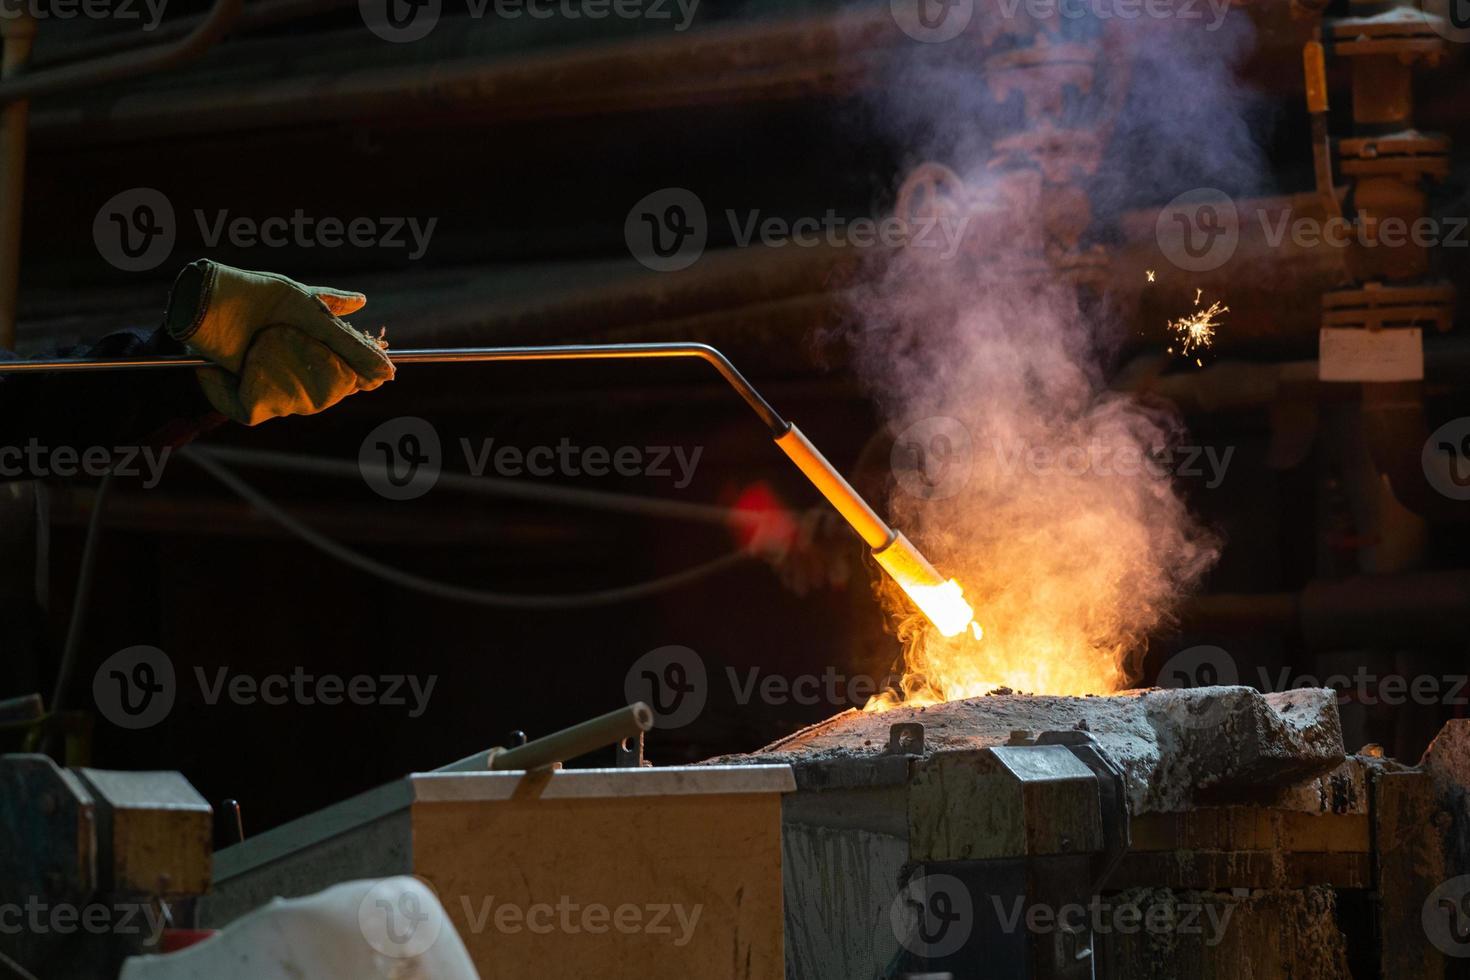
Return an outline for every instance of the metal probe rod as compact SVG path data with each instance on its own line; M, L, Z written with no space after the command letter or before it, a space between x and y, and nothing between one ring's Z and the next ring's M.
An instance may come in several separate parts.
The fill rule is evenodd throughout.
M630 360L694 358L712 365L766 425L779 447L868 544L876 560L947 637L959 634L972 619L972 610L961 598L958 585L945 578L906 537L889 526L797 427L783 419L722 352L707 344L688 342L658 343L390 350L386 353L395 364L518 361ZM107 359L64 359L0 361L0 375L11 373L85 372L209 366L207 359L190 356Z
M637 702L517 747L490 753L489 768L494 771L543 769L636 736L651 729L654 723L654 715L646 703Z
M388 357L396 364L424 364L509 361L635 360L672 358L699 359L713 366L759 416L776 437L784 435L790 426L718 349L702 343L669 343L410 349L386 351ZM160 369L210 366L212 362L196 356L153 356L137 358L78 359L47 359L0 361L0 373L52 373Z

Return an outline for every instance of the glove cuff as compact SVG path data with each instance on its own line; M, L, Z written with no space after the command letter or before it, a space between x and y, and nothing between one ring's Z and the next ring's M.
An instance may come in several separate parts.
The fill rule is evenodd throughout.
M198 260L185 266L178 274L171 289L164 320L164 326L170 336L181 342L186 342L200 329L208 306L207 299L215 273L216 264L208 260Z

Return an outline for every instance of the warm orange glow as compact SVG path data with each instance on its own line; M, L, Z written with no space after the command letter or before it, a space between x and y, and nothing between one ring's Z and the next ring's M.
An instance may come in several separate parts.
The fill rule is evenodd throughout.
M1140 542L1131 540L1127 528L1100 495L1096 510L1082 511L1065 520L1053 512L1047 515L1054 525L1041 533L1020 533L1011 513L1031 518L1036 501L1022 498L996 508L993 516L1000 529L972 533L982 544L972 559L961 556L950 588L932 594L957 596L968 612L969 604L957 582L962 578L985 631L965 629L967 622L948 636L929 621L936 613L912 611L919 601L897 575L884 592L903 646L905 670L899 688L871 699L864 710L881 711L900 705L919 706L984 695L1003 688L1026 693L1070 695L1105 694L1127 687L1127 654L1137 640L1127 627L1123 588L1133 574ZM1067 547L1047 547L1048 538ZM958 613L947 622L952 629Z
M968 627L974 626L978 632L979 628L975 622L973 608L965 599L962 587L952 578L940 585L929 585L899 581L899 585L944 637L955 637L965 632Z
M975 636L981 635L973 608L965 598L963 589L954 578L945 579L903 533L896 533L884 547L875 550L873 554L879 565L937 630L945 637L959 636L973 625Z

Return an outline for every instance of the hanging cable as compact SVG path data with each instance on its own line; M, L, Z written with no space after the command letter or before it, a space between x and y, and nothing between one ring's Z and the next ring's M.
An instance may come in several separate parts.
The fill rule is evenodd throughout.
M636 584L612 589L570 594L525 594L492 592L431 579L393 567L369 557L313 529L285 511L209 454L186 448L180 453L283 528L320 551L352 567L406 589L448 600L504 609L559 610L610 605L658 594L693 582L733 566L754 556L746 550L736 551L677 573Z

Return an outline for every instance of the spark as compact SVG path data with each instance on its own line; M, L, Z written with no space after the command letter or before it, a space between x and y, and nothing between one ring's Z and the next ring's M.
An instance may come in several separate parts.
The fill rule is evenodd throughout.
M1173 335L1179 354L1192 358L1198 366L1202 367L1203 363L1197 352L1212 346L1216 331L1220 325L1219 318L1229 311L1229 307L1216 300L1207 307L1201 309L1202 289L1197 289L1194 310L1186 315L1168 322L1168 328ZM1167 353L1173 354L1177 351L1175 346L1170 346Z
M1156 271L1151 269L1146 271L1146 283L1156 283Z

